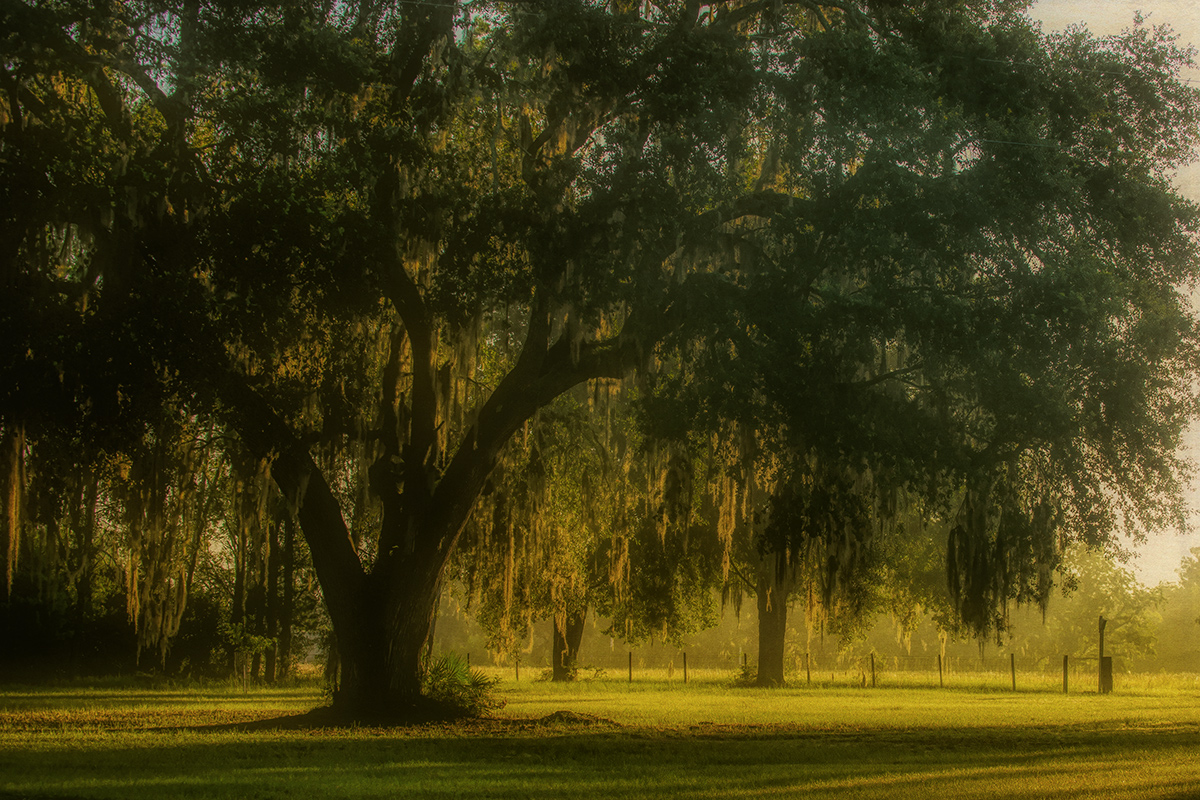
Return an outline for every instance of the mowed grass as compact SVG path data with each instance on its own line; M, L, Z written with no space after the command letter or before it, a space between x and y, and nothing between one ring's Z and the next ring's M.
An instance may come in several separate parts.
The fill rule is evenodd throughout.
M1200 797L1200 677L1118 679L1118 693L1102 697L1086 690L1066 696L1043 689L1013 692L1000 677L986 684L952 686L884 685L874 688L817 685L773 690L732 688L727 673L700 674L685 686L680 679L642 675L632 684L616 678L562 685L528 681L501 684L507 704L494 720L398 729L310 729L253 725L298 714L321 703L319 688L162 690L98 688L0 689L0 798L193 798L460 797L609 799L614 798L1074 797L1157 798ZM546 716L565 710L588 716L548 722Z

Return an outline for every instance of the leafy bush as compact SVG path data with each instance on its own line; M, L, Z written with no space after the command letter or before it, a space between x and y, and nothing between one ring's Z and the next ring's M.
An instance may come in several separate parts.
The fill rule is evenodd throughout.
M756 665L752 666L747 663L743 663L734 674L732 680L732 686L737 687L753 687L757 686L758 669Z
M497 696L496 689L499 679L488 677L478 670L471 670L465 660L456 654L447 653L432 661L426 671L424 693L428 699L462 716L481 716L488 712L503 707L505 701Z

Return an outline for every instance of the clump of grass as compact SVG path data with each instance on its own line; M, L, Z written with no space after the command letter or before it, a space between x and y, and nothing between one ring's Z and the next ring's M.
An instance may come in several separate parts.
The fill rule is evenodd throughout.
M757 667L747 664L743 664L734 674L731 681L731 685L736 688L754 687L757 686Z
M498 695L497 686L500 680L488 676L481 671L470 669L465 660L453 653L446 653L430 663L426 672L423 693L428 700L449 711L455 716L478 717L503 707L506 701Z
M600 667L575 665L570 668L568 672L567 682L571 683L604 680L608 677L606 670ZM547 667L539 672L534 682L552 682L554 674L553 668Z

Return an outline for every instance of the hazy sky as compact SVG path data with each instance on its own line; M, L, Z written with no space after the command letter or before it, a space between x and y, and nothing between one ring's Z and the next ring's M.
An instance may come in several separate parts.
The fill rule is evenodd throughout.
M1150 25L1169 25L1179 36L1181 43L1200 45L1200 3L1195 0L1037 0L1032 11L1034 18L1040 20L1046 30L1060 29L1073 24L1084 23L1093 34L1103 35L1117 32L1131 24L1139 11ZM1182 558L1194 547L1200 546L1200 490L1192 493L1192 527L1196 530L1187 537L1169 533L1153 537L1140 551L1135 567L1144 583L1152 585L1160 581L1177 579L1176 571ZM1181 192L1192 200L1200 201L1200 164L1194 164L1180 171L1176 181ZM1200 430L1193 429L1189 438L1192 457L1200 461ZM1200 70L1193 70L1188 77L1200 83Z
M1062 29L1070 25L1082 23L1092 32L1098 35L1115 33L1132 25L1136 14L1140 12L1148 25L1167 25L1178 34L1181 44L1200 46L1200 3L1195 0L1037 0L1033 7L1033 16L1042 22L1046 30ZM1177 182L1182 192L1191 199L1200 201L1200 164L1194 164L1181 171ZM1200 69L1193 69L1189 74L1189 78L1200 83Z

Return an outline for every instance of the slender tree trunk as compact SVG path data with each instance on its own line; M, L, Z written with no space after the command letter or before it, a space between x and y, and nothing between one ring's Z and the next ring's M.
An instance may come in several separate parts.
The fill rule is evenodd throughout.
M278 634L280 600L279 595L279 577L280 567L278 530L280 523L275 519L269 523L266 591L265 606L265 635L273 641L265 654L264 677L268 684L275 683L277 675Z
M80 637L93 613L93 578L94 570L93 559L99 479L96 471L90 471L84 479L85 483L82 499L81 518L78 527L80 538L77 569L75 607L76 635Z
M779 556L769 555L763 558L759 565L757 594L759 645L758 670L756 683L760 686L784 686L784 663L787 621L787 604L793 581L786 569L779 570Z
M239 540L236 544L234 570L234 582L230 612L230 623L236 631L240 628L242 635L246 633L246 595L244 532L238 531ZM228 667L231 674L239 675L240 643L231 643L228 660Z
M566 614L565 625L561 625L556 615L553 626L552 681L570 681L575 679L578 666L578 658L587 615L587 606Z
M6 594L11 595L20 545L20 537L22 518L22 502L25 482L24 469L24 428L6 423L0 449L4 460L0 465L4 470L3 498L5 513L4 535L0 540L0 560L4 563Z
M282 564L282 594L280 602L277 672L280 679L289 677L292 664L292 626L295 603L294 569L295 521L289 514L283 521L283 544L281 552Z

